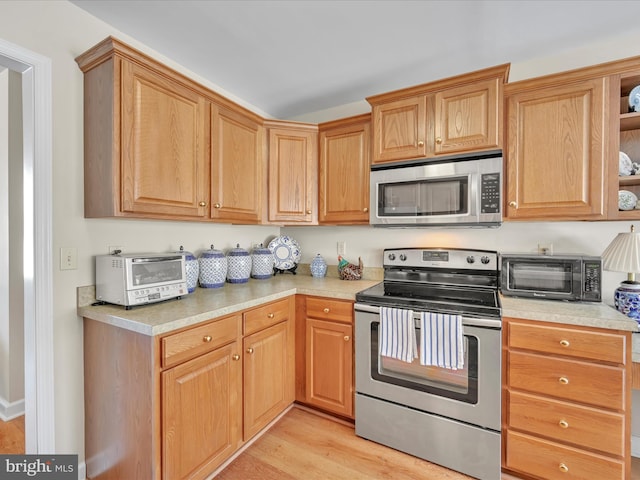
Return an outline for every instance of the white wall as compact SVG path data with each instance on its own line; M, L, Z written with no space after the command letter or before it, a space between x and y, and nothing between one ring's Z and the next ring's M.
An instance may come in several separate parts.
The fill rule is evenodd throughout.
M0 38L53 59L53 211L54 291L56 443L58 453L78 453L82 462L84 457L82 323L76 314L76 287L94 283L93 255L107 253L107 245L123 245L126 251L167 251L177 249L180 245L197 254L212 243L218 248L227 249L238 243L247 248L253 240L265 240L280 232L276 227L231 226L176 222L84 219L83 214L83 101L82 74L73 59L109 35L113 35L212 88L221 91L203 79L189 73L179 66L65 1L10 1L0 1ZM366 266L380 265L380 250L386 246L459 245L506 250L532 250L538 240L553 243L556 251L563 250L599 254L617 232L628 229L628 223L565 223L551 224L524 223L506 225L494 230L374 230L369 227L319 227L282 229L299 240L303 251L302 262L308 262L314 253L322 253L331 263L335 263L335 240L347 241L347 258L361 255ZM590 46L582 52L559 54L549 61L532 61L526 64L512 66L512 79L553 70L564 70L576 66L640 54L640 31L635 38L617 38L606 44ZM78 270L60 271L57 266L60 246L78 248ZM321 112L308 116L307 121L327 120L369 110L365 103L358 102L332 111L331 118L321 119ZM605 277L605 294L610 295L618 282L617 278Z

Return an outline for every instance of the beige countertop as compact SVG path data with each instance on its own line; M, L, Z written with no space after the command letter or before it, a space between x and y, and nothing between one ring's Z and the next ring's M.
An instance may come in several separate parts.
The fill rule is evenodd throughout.
M78 292L78 315L84 317L148 335L158 335L214 318L250 308L294 294L301 294L323 296L339 299L354 300L357 292L379 283L380 280L369 280L345 281L332 277L316 278L304 275L279 275L266 280L251 280L243 284L226 284L222 287L214 289L196 288L195 292L186 296L181 299L135 307L129 310L121 306L109 305L91 306L91 302L95 301L95 287L79 287Z

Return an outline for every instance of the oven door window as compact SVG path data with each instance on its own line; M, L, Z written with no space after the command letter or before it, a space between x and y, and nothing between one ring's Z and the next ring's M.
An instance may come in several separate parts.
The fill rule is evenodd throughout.
M391 217L414 216L422 217L452 215L465 215L469 213L469 202L468 198L469 186L469 176L464 176L434 179L427 179L403 182L385 183L378 184L378 200L377 213L379 217Z
M478 340L476 336L464 335L465 360L463 369L455 370L431 366L420 365L419 359L415 359L411 364L387 357L379 355L378 338L379 322L371 322L371 376L375 380L464 402L474 404L478 403Z
M538 262L525 262L520 261L509 263L508 272L509 283L508 288L512 291L551 292L566 294L570 294L573 290L573 262L562 263L552 262L548 263Z
M183 281L182 263L180 259L170 260L143 262L131 262L131 271L133 286L137 287L148 286L170 282Z

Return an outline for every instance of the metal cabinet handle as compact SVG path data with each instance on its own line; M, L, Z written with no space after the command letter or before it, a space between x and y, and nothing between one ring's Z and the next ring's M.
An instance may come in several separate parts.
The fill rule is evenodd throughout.
M270 313L266 316L270 319L274 318L275 314L274 316L274 313Z
M219 203L215 203L214 206L214 208L218 209L221 208L221 204Z
M330 311L330 309L328 308L324 308L323 312L325 313L329 313Z
M424 141L418 141L417 145L420 147L424 146Z
M509 204L510 207L517 208L518 205L517 202L513 201L510 201Z
M365 213L369 211L370 210L366 207L364 207L363 209L363 213L364 211Z
M207 335L203 337L203 342L207 343L210 342L211 342L212 338L210 335Z
M346 335L342 338L344 338L344 341L348 341L350 340L350 336Z
M560 420L558 424L561 428L565 429L569 427L569 423L566 420L562 419L564 420Z
M569 347L570 346L570 342L567 340L562 340L559 342L561 346L565 347Z
M442 145L442 138L438 137L435 140L436 144L440 145L441 143Z
M247 349L247 353L249 354L253 354L254 353L254 349L250 347L250 348Z
M232 360L237 361L240 359L240 355L239 354L235 354L232 356Z
M569 379L565 377L560 377L558 380L560 384L566 385L569 384Z
M569 471L569 467L565 464L564 463L560 463L559 466L559 470L564 473L568 472Z
M207 202L203 201L201 201L200 203L199 201L199 206L204 207L208 206L207 205Z
M309 209L305 212L308 214L312 214L312 210L310 209Z

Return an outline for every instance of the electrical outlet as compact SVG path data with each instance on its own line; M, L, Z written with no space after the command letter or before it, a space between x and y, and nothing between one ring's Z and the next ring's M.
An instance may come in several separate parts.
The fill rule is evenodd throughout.
M73 270L77 269L77 249L74 247L61 247L60 250L60 270Z
M538 253L542 255L552 255L553 253L553 244L551 243L538 243Z
M118 245L109 245L108 248L108 254L113 254L122 253L123 251L123 247Z
M345 256L346 254L346 242L344 241L338 241L337 244L337 254L341 256Z

